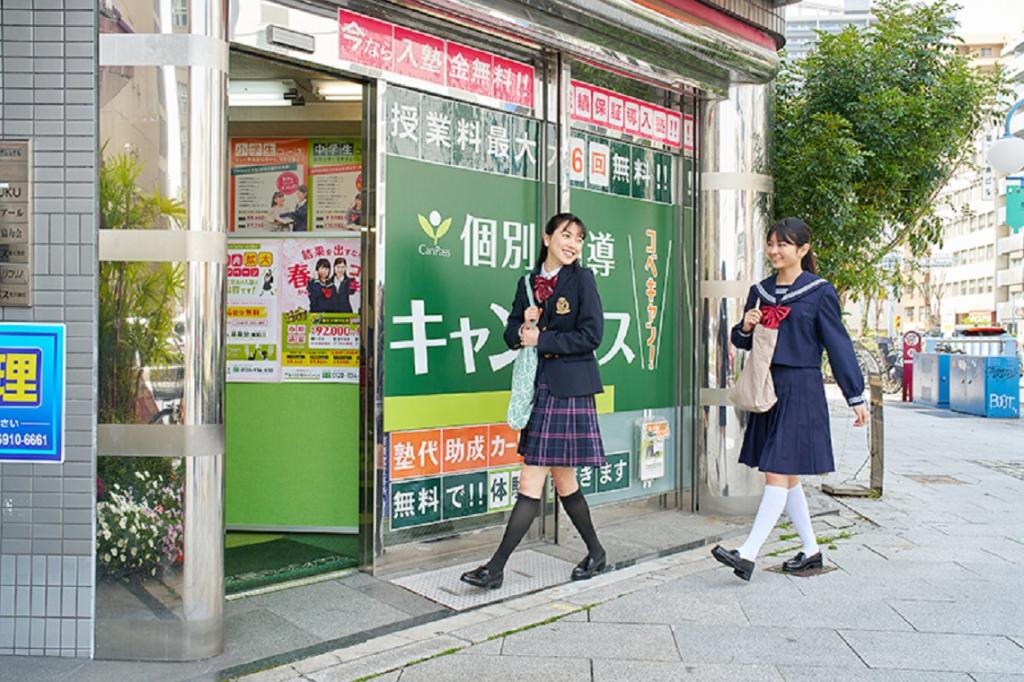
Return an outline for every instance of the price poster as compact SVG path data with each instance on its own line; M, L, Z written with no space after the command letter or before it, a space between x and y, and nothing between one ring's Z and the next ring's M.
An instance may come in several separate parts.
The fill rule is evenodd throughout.
M231 141L230 199L231 213L229 228L230 232L308 232L308 189L307 180L309 145L308 139L286 139L236 138Z
M234 241L228 243L227 292L228 300L226 320L227 336L227 376L229 381L246 382L273 382L280 380L279 341L280 337L277 298L281 275L277 271L279 260L279 242L274 240L240 242Z
M310 141L310 184L312 192L312 212L313 230L357 230L363 219L361 141L357 139L314 139Z
M281 271L282 283L279 298L281 325L281 381L357 383L359 378L359 331L361 255L359 238L318 238L281 240Z
M653 421L641 420L639 424L640 430L640 445L639 449L640 471L640 480L647 481L662 478L665 474L665 463L666 441L670 434L669 424L667 420L657 420Z

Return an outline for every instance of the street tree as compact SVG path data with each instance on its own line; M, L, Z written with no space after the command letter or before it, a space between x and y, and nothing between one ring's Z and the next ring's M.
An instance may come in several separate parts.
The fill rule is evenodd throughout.
M981 126L994 121L1002 93L1001 74L979 74L957 50L955 6L948 0L917 4L906 0L882 0L874 6L877 22L865 30L849 27L836 35L821 34L817 47L802 61L785 60L777 83L774 163L775 216L802 216L812 228L820 270L844 296L860 300L884 298L906 278L901 268L886 267L882 259L893 253L919 258L942 241L941 219L936 215L936 196L960 165L967 162L973 148L973 137Z

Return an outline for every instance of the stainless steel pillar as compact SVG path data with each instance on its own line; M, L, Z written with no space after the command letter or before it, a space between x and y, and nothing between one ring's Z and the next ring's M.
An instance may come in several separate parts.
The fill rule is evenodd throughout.
M177 461L183 502L183 544L179 568L170 568L162 579L136 579L132 582L102 581L106 588L97 590L96 657L178 661L204 659L224 651L223 489L224 431L223 422L227 143L228 0L113 0L113 11L138 18L138 32L100 34L100 68L136 79L141 96L136 106L151 113L152 126L127 135L147 172L158 172L164 195L180 201L185 211L179 225L139 225L137 229L101 229L98 256L103 263L175 263L181 266L184 284L165 305L182 316L180 417L167 424L126 423L98 424L97 447L100 457L172 458ZM101 112L101 121L142 116L113 98ZM100 127L105 140L124 132Z
M729 331L740 318L749 286L765 276L764 241L770 215L772 183L769 173L771 93L769 85L745 84L731 86L727 99L706 102L704 112L700 188L701 307L700 319L704 348L700 394L702 447L698 450L700 483L699 502L701 512L720 514L749 514L755 511L763 489L763 475L738 463L746 417L728 404L727 392L739 370L741 353L730 344Z

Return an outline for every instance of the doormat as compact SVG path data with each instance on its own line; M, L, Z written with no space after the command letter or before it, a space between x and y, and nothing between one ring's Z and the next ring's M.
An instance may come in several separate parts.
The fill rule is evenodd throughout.
M460 577L462 573L476 568L482 563L478 561L394 579L391 582L457 611L462 611L511 598L568 582L574 565L569 562L531 550L513 553L506 566L503 586L496 590L483 589L461 582Z
M225 545L225 590L228 595L274 584L357 566L358 539L354 536L310 535L301 534L252 536L256 534L228 533Z

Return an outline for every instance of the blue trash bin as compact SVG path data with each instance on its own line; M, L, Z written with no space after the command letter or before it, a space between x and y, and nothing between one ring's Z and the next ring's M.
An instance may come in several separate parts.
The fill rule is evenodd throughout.
M955 411L992 418L1020 418L1020 358L1004 356L956 356L951 359L950 370L950 408Z

